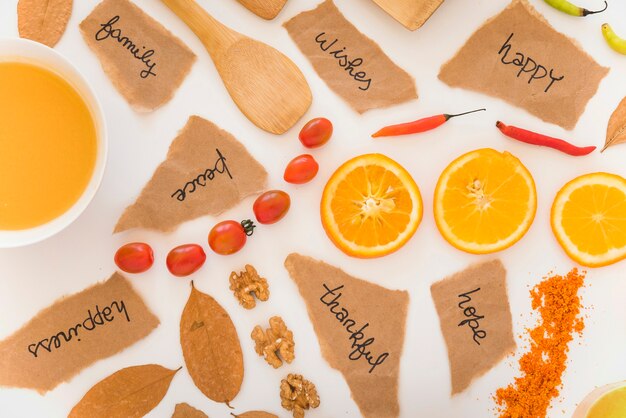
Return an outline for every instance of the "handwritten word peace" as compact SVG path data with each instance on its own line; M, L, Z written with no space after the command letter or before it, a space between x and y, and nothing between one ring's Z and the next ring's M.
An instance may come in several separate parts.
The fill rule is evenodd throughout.
M187 193L194 193L198 186L205 187L208 181L214 180L216 173L219 174L227 173L231 180L233 178L226 164L226 159L217 148L216 151L218 158L213 167L214 168L208 168L203 172L193 179L189 181L181 188L175 191L171 196L182 202L186 199Z

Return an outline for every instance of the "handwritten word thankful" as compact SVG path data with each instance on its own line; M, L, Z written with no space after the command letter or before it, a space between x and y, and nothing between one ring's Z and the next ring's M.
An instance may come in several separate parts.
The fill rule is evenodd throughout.
M486 331L478 329L480 326L479 321L485 317L476 314L477 309L472 306L463 307L472 300L470 295L479 291L480 291L480 287L473 290L459 295L457 296L464 299L458 304L459 308L463 310L464 317L470 318L462 321L457 326L462 326L466 325L472 330L473 334L473 339L476 344L480 345L479 339L484 339L487 335Z
M130 322L130 318L123 300L118 301L113 301L110 305L101 310L97 304L93 315L91 309L86 310L88 315L86 319L72 327L68 328L67 332L61 331L48 338L45 338L36 343L28 345L28 351L37 359L40 349L44 349L45 351L50 353L54 349L59 349L63 343L69 343L75 336L78 342L82 341L79 335L84 333L80 331L93 331L98 326L102 326L109 322L112 322L116 317L114 313L121 314L125 317L127 322Z
M365 358L371 367L368 373L371 373L376 367L384 362L390 353L383 353L375 358L367 348L375 342L375 338L371 337L366 339L363 331L370 325L367 323L354 332L352 326L357 327L356 321L349 318L349 311L345 308L340 306L339 300L342 296L342 293L335 293L344 288L343 284L331 290L326 284L322 285L327 292L320 297L320 301L329 308L329 312L334 315L339 322L346 330L349 334L348 338L351 342L351 348L354 350L349 354L348 358L353 361L359 360L361 358ZM331 296L335 297L331 300L326 300Z
M363 85L358 88L364 91L368 90L372 82L372 78L366 78L368 74L364 71L359 71L355 72L355 69L363 64L363 59L359 57L349 60L348 56L345 52L346 48L345 45L343 48L330 51L328 50L340 40L336 39L329 43L328 44L328 39L324 39L325 32L320 32L315 38L315 42L319 45L320 49L337 59L337 62L340 67L344 68L352 78Z
M188 193L194 193L198 185L199 186L204 187L207 185L207 181L211 181L215 178L216 174L220 174L227 173L231 180L233 178L226 164L226 159L217 148L216 150L218 158L213 167L214 168L208 168L195 178L187 182L184 186L173 193L170 197L176 197L180 201L184 201Z
M498 52L498 56L502 55L500 61L507 66L511 64L520 68L517 74L518 79L522 73L530 74L528 81L528 85L535 80L539 80L549 76L549 81L543 92L547 93L554 83L563 80L564 75L557 77L553 75L554 68L551 68L548 72L545 66L539 64L529 56L525 56L522 52L516 52L513 58L507 61L506 59L511 51L511 43L514 33L511 33Z
M140 71L140 76L144 79L151 75L156 76L154 69L157 64L150 59L156 52L152 49L146 50L146 46L139 47L130 39L126 36L122 36L122 32L121 29L113 28L113 25L119 21L120 17L118 16L114 16L106 23L100 24L101 28L95 35L95 39L98 41L103 41L109 38L114 39L131 53L135 59L142 61L148 69Z

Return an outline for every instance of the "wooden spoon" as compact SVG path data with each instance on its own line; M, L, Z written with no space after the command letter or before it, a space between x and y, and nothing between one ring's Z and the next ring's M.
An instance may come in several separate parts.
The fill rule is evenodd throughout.
M270 20L274 19L282 9L287 1L288 0L238 0L239 2L252 12L263 19Z
M193 0L161 0L189 26L202 42L209 53L231 97L245 116L261 129L280 135L293 126L309 108L312 99L309 87L304 77L296 65L287 57L272 47L243 35L227 27L212 17Z
M445 0L372 0L386 12L408 29L414 31L423 25Z

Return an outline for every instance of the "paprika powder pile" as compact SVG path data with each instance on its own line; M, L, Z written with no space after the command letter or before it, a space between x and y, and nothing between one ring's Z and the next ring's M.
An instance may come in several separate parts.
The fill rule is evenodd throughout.
M497 404L497 411L500 418L545 418L550 404L551 400L559 395L562 375L566 367L568 344L573 338L574 333L581 334L585 326L581 315L581 301L577 291L583 286L584 275L575 268L564 276L555 275L547 277L530 291L532 306L540 315L540 322L535 328L527 330L530 341L530 350L519 359L519 365L522 375L516 378L514 383L497 390L494 398Z

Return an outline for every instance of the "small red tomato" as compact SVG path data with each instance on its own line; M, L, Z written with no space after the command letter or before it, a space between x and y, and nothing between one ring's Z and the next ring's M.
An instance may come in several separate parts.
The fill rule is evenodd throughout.
M154 257L152 248L146 243L135 242L126 244L119 248L114 256L114 260L117 266L123 271L129 273L141 273L146 271L153 265Z
M260 195L254 202L253 209L257 221L262 224L272 224L282 219L288 211L290 207L290 197L286 192L279 190L270 190Z
M167 268L172 274L179 277L187 276L198 270L204 263L206 259L206 254L200 245L194 244L186 244L173 248L168 254L166 261Z
M308 148L315 148L320 147L326 143L331 137L333 130L333 125L327 118L315 118L306 123L301 130L299 134L299 139L304 146Z
M284 175L284 180L289 183L296 184L300 184L307 183L315 177L319 169L319 165L311 155L307 154L303 154L290 161L285 170Z
M243 226L238 222L231 220L227 220L216 224L211 230L208 237L209 245L214 252L221 255L227 255L235 253L241 249L246 243L247 236Z

